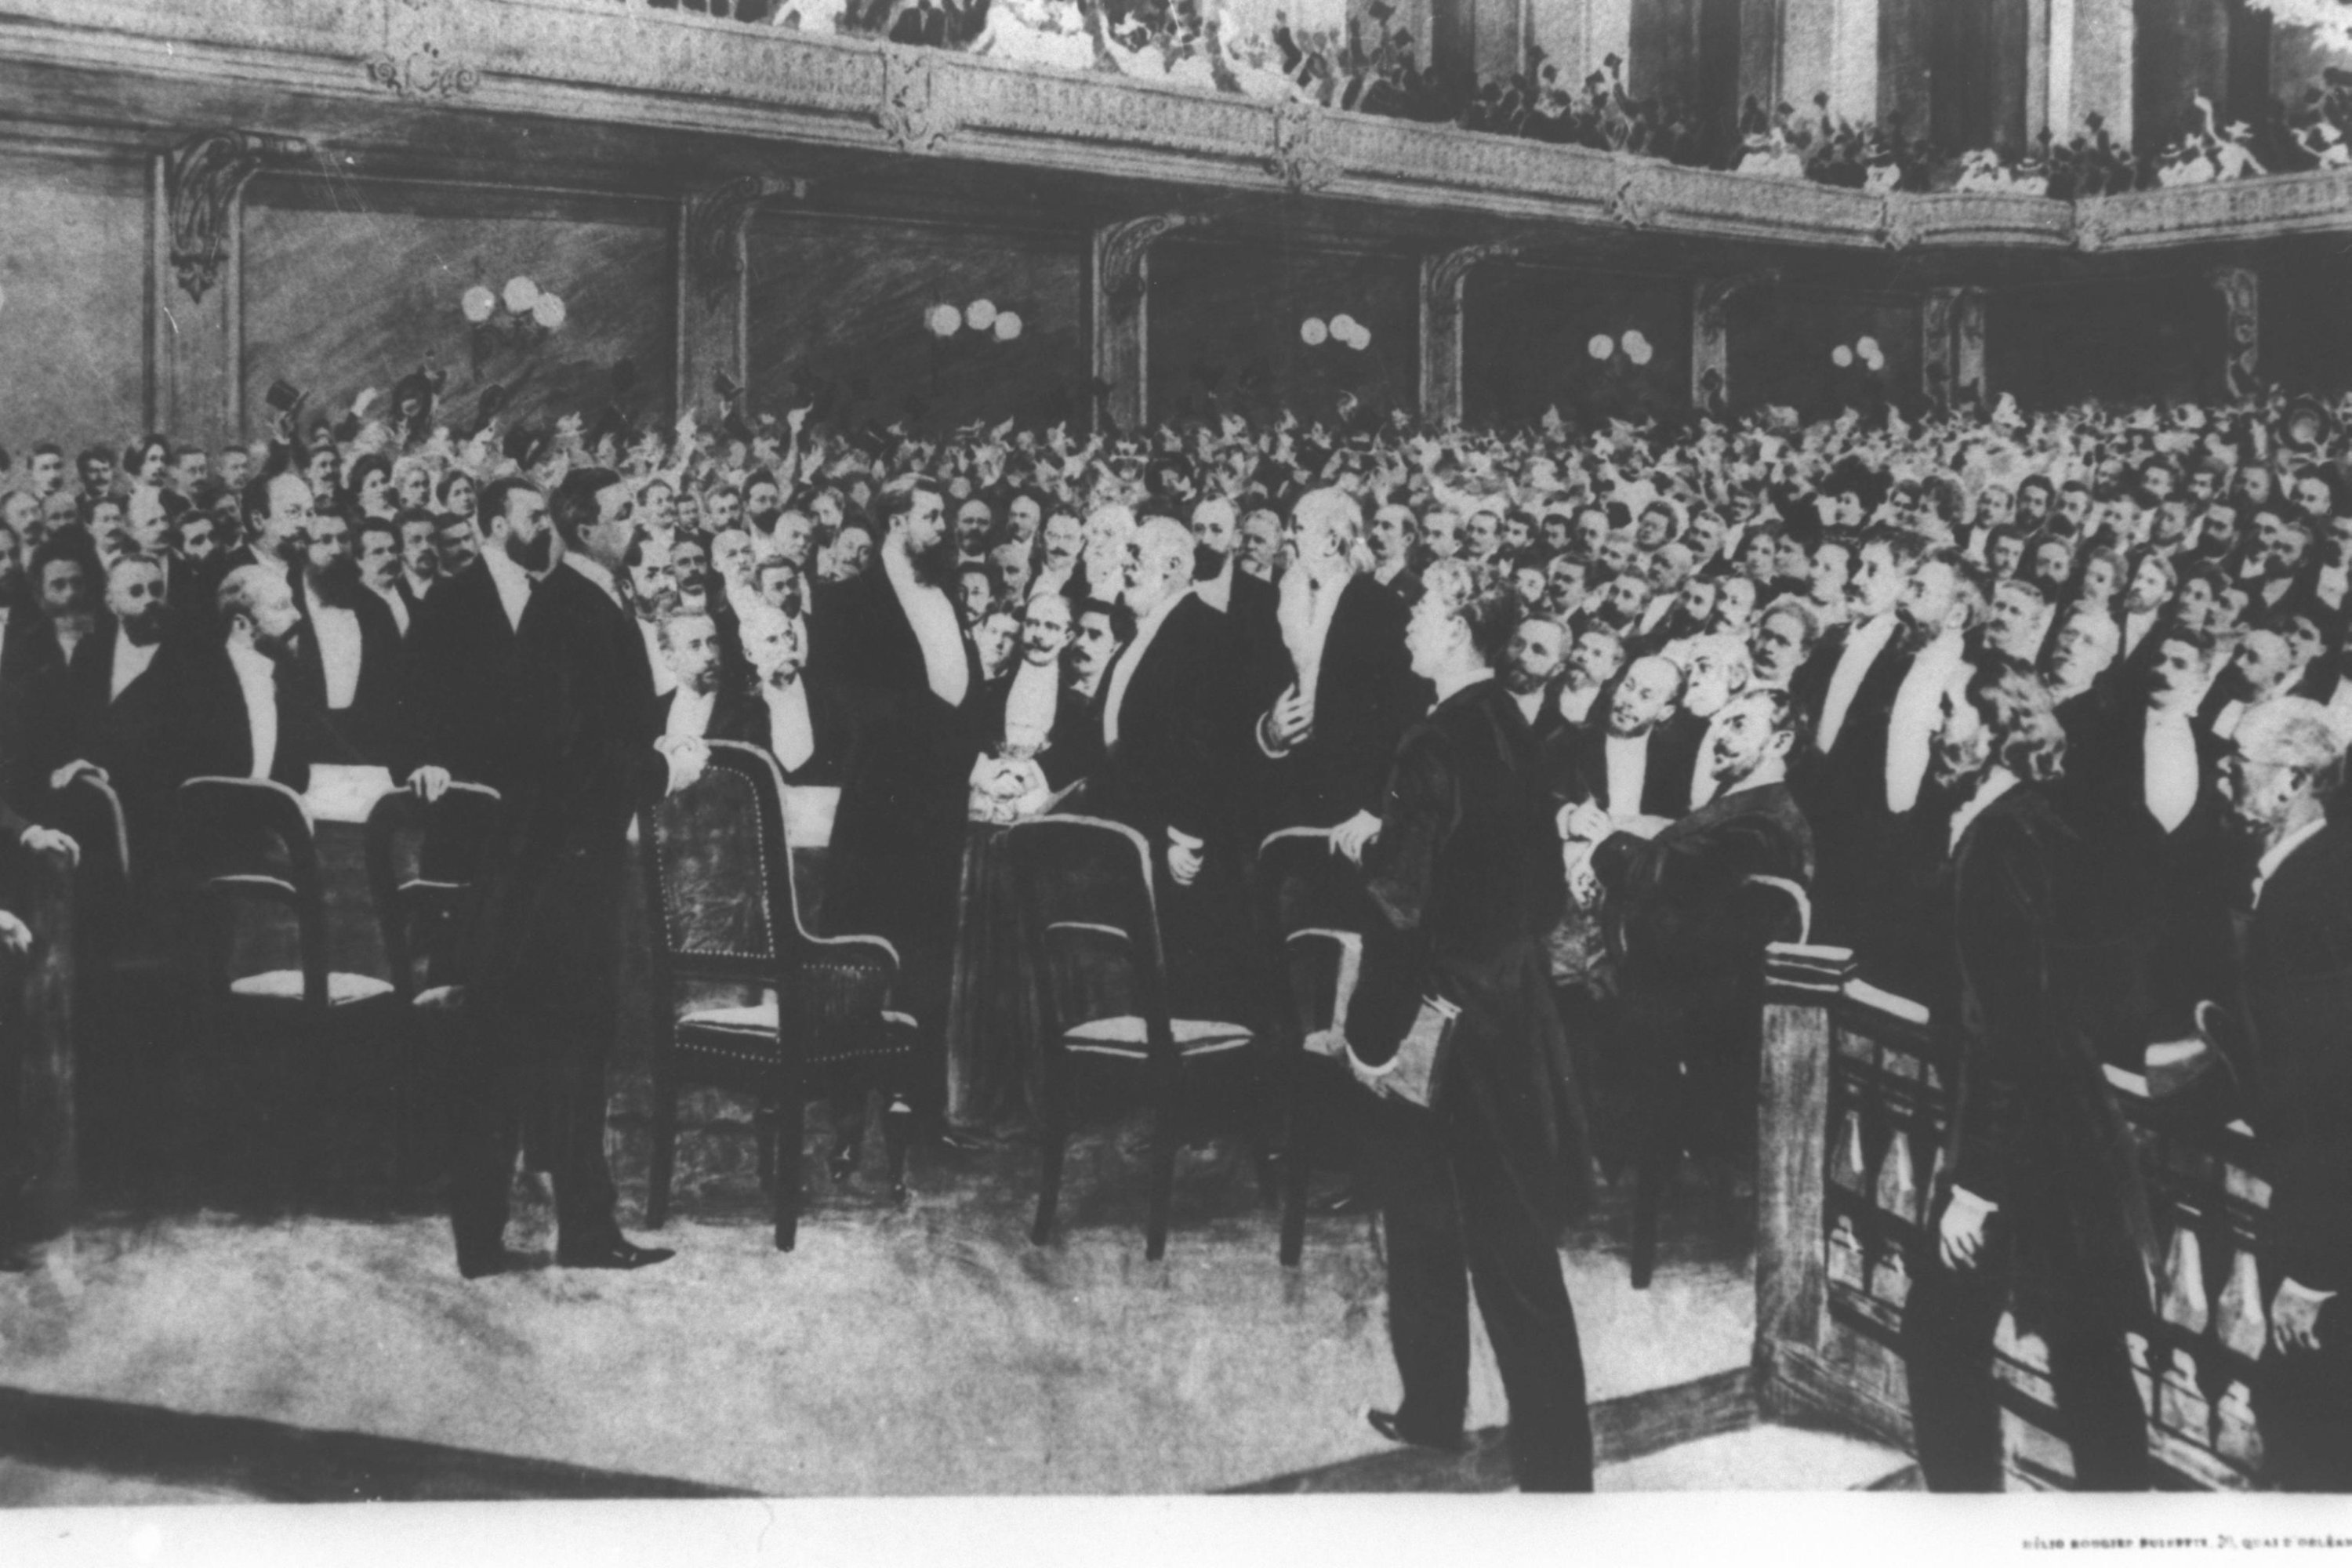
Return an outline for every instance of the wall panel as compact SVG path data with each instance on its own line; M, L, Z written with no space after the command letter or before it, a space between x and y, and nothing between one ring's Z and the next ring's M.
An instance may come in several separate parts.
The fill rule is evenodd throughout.
M17 461L37 441L55 439L71 449L95 441L119 447L139 432L146 418L144 384L149 175L144 163L100 161L0 150L0 442Z

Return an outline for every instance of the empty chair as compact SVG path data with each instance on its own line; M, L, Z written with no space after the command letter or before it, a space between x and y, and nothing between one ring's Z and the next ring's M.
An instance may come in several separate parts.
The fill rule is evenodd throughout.
M1264 924L1280 947L1279 970L1286 1003L1276 1029L1288 1119L1280 1261L1295 1267L1303 1250L1305 1210L1312 1158L1309 1115L1318 1072L1346 1089L1351 1081L1344 1066L1307 1052L1307 1040L1323 1031L1339 1028L1362 952L1361 931L1373 915L1357 867L1331 850L1328 830L1290 827L1268 836L1258 851L1258 881Z
M326 903L312 820L299 795L275 781L200 775L179 786L177 836L191 892L191 941L210 1038L219 1047L229 1039L228 1024L249 1023L279 1046L286 1088L324 1086L338 1047L378 1045L399 1001L394 983L383 977L337 967L329 950ZM240 959L241 942L281 952L290 927L291 963Z
M1181 1069L1190 1063L1245 1054L1259 1042L1255 1031L1237 1022L1172 1016L1149 847L1139 832L1117 823L1076 816L1053 816L1013 826L1005 839L1041 1005L1044 1173L1032 1240L1042 1245L1050 1235L1059 1193L1068 1132L1071 1064L1074 1058L1139 1067L1147 1077L1152 1118L1146 1257L1156 1261L1164 1255L1171 1199Z
M884 1127L893 1196L902 1198L908 1109L901 1092L914 1055L916 1020L888 1006L899 971L896 949L878 936L813 936L801 921L784 828L783 774L766 751L737 742L712 742L702 778L641 814L639 839L649 901L656 1001L653 1154L646 1222L666 1224L675 1163L677 1099L687 1081L738 1089L757 1097L763 1177L771 1183L777 1248L794 1246L800 1201L800 1158L806 1101L813 1089L833 1089L840 1148L835 1171L845 1178L854 1167L870 1089L889 1095Z

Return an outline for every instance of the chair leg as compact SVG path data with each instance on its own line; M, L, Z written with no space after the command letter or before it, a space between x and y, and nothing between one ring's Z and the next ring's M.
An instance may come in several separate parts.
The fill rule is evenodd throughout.
M883 1131L887 1153L890 1197L895 1205L904 1205L909 1197L906 1179L907 1158L913 1120L913 1108L902 1098L892 1094L884 1113Z
M1146 1256L1148 1261L1159 1261L1164 1257L1171 1215L1177 1142L1178 1076L1172 1064L1154 1068L1155 1085Z
M772 1197L774 1192L777 1144L776 1122L777 1108L772 1099L763 1097L754 1112L753 1126L755 1140L755 1173L761 1192Z
M778 1110L775 1130L776 1143L774 1184L775 1246L778 1250L791 1251L795 1246L802 1194L801 1183L802 1149L805 1125L805 1087L796 1069L786 1082Z
M653 1114L651 1159L645 1221L649 1228L659 1229L667 1223L676 1153L677 1081L666 1068L656 1068L653 1079Z

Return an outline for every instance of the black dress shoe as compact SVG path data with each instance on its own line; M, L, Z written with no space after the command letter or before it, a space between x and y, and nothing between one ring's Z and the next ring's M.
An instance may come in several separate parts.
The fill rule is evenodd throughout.
M1457 1454L1467 1451L1469 1445L1465 1436L1458 1430L1446 1436L1409 1433L1400 1425L1396 1413L1377 1409L1367 1410L1367 1421L1380 1435L1392 1442Z
M673 1248L639 1247L616 1235L607 1240L574 1247L559 1245L556 1256L557 1266L564 1268L620 1269L635 1269L661 1263L676 1256Z

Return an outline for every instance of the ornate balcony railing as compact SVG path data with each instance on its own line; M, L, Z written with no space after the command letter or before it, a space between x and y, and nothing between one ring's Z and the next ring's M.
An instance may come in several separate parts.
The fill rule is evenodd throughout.
M1920 1006L1858 982L1843 950L1775 948L1768 958L1765 1050L1757 1365L1767 1411L1825 1413L1900 1443L1910 1441L1906 1373L1896 1347L1910 1282L1907 1260L1929 1221L1954 1090L1954 1066ZM2254 1367L2268 1336L2260 1271L2269 1189L2255 1172L2252 1131L2241 1121L2198 1131L2163 1126L2138 1077L2110 1068L2107 1076L2135 1134L2153 1216L2166 1243L2159 1310L2148 1333L2130 1336L2154 1458L2183 1486L2246 1489L2260 1473L2262 1444L2249 1404ZM2048 1379L2047 1346L2004 1316L1996 1341L1995 1370L2010 1430L2011 1468L2026 1481L2063 1486L2067 1464Z
M1880 196L1801 181L1746 176L1486 133L1080 72L723 20L630 0L0 0L0 58L261 89L373 95L474 108L1107 174L1212 190L1283 191L1536 222L1633 228L1778 243L1893 248L1990 246L2116 250L2352 227L2352 174L2313 174L2069 202L1990 193Z

